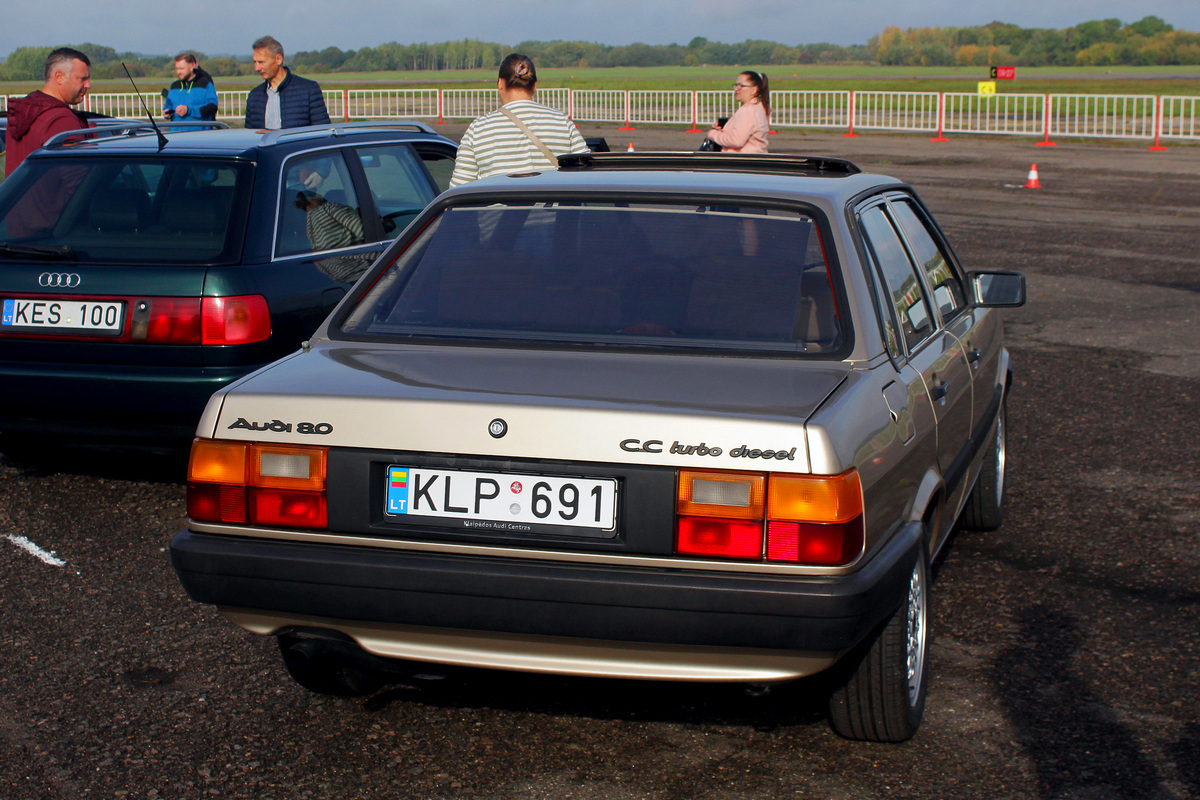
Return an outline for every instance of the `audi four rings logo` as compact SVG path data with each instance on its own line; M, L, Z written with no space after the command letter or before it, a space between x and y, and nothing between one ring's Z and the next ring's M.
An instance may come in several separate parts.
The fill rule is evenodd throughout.
M75 273L53 273L47 272L39 275L38 280L38 284L43 287L66 288L74 288L79 286L81 282L81 276Z

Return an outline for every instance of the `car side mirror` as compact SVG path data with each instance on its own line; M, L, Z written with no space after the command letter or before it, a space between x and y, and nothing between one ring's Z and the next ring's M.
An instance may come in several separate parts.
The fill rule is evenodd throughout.
M1019 272L1001 271L991 272L973 271L968 274L973 294L975 305L981 307L1022 307L1026 301L1026 285L1025 276Z

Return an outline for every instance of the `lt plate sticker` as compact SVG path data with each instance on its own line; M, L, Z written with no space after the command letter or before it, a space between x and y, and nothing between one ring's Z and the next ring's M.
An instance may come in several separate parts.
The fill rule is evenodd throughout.
M589 529L592 536L615 531L616 479L457 471L393 465L387 471L386 514L394 516L434 518L438 523L468 529L532 531L541 526Z

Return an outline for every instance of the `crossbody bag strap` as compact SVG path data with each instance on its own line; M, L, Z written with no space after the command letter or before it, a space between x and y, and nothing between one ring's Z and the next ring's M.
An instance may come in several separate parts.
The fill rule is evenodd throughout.
M502 106L499 110L514 123L545 156L550 160L551 164L557 167L558 161L558 157L535 135L531 129L510 110Z

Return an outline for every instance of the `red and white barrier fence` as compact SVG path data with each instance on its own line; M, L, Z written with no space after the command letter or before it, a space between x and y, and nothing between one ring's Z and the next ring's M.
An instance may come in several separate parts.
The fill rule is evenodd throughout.
M942 120L943 133L966 134L989 134L1035 136L1044 136L1044 124L1045 96L1035 94L1006 94L984 95L969 93L947 93L943 95Z
M1200 140L1200 97L1138 95L1018 94L983 95L967 93L852 91L786 91L772 92L772 127L846 130L846 136L856 136L856 129L936 134L934 141L945 141L945 135L1009 135L1037 137L1040 145L1054 145L1053 138L1152 140L1156 149L1163 139ZM719 117L730 116L737 107L730 92L671 90L574 90L566 88L542 88L537 99L564 112L577 122L622 124L621 130L632 130L638 125L689 125L690 133L706 129ZM326 90L324 94L331 119L422 119L437 122L472 119L496 109L499 97L493 89L379 89ZM135 93L88 94L83 109L119 117L142 117L141 102ZM219 91L219 119L236 122L244 118L246 91ZM161 97L147 94L146 103L157 117L161 112ZM0 95L0 110L6 110L8 97Z

